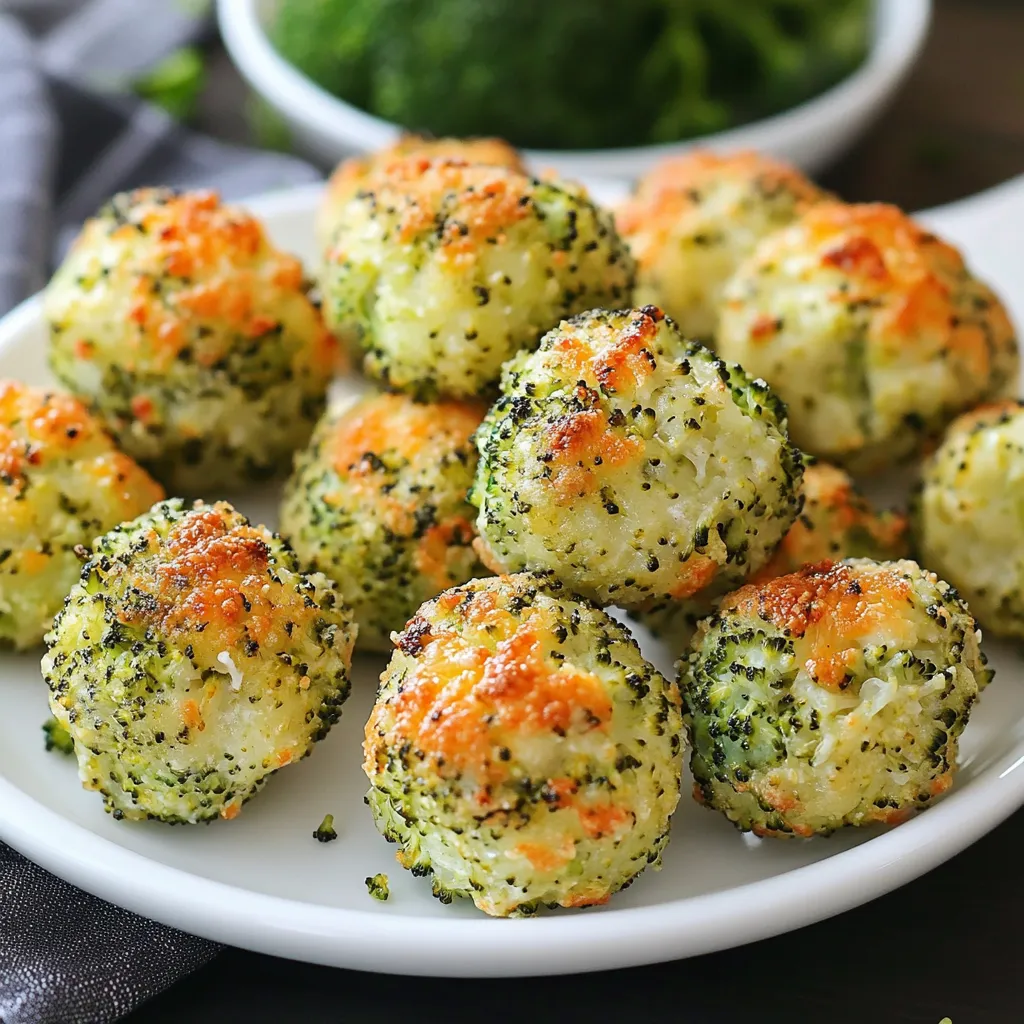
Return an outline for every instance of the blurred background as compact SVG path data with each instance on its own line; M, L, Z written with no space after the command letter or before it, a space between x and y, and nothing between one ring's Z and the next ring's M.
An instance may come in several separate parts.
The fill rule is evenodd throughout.
M1024 68L1018 59L1024 35L1024 4L1017 0L936 0L931 28L919 59L891 106L849 153L823 176L825 183L851 201L884 200L912 209L929 207L974 193L1024 171ZM199 129L240 142L286 141L286 130L253 98L218 41L213 41L205 51L206 81L196 99L195 120ZM813 0L823 8L831 6L827 0Z
M1024 4L1017 0L935 0L931 25L921 55L888 108L851 150L821 176L826 184L851 201L884 200L912 209L928 208L976 192L1024 171L1024 68L1018 56L1024 37ZM206 51L207 81L196 101L196 124L203 130L239 141L284 141L287 130L252 97L222 47L214 40ZM810 0L808 6L816 9L826 28L836 17L862 13L865 6L837 0ZM857 45L838 51L836 62L820 67L816 85L850 69L847 62L856 59ZM293 0L298 6L332 6L308 0ZM711 11L716 5L713 1L693 5ZM721 3L721 9L740 5Z
M591 0L433 0L221 0L221 23L254 9L269 46L301 77L369 115L435 133L502 134L518 145L562 149L643 145L728 129L789 109L857 76L873 50L872 18L879 7L918 4L915 0L834 0L618 0L595 5ZM889 200L914 210L949 201L1013 176L1024 167L1024 78L1017 52L1024 35L1024 5L1016 0L934 0L931 25L919 57L879 120L823 176L825 183L850 200ZM41 39L71 11L103 7L128 11L116 51L93 42L94 54L78 40L46 40L46 60L63 57L77 83L102 92L134 92L201 132L232 143L312 154L295 137L294 127L246 82L218 35L214 0L0 0L0 12L11 11ZM249 60L262 82L268 56L257 51ZM320 153L311 158L326 172L331 161Z

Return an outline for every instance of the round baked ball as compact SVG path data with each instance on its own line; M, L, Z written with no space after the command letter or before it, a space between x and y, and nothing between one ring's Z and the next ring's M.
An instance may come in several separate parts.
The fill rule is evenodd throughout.
M500 397L476 436L480 460L470 500L479 507L478 524L487 563L497 571L527 570L549 574L599 604L641 607L660 600L689 598L712 587L719 595L763 565L798 513L802 460L787 438L784 410L766 386L696 343L687 342L655 306L637 310L595 311L571 319L546 335L538 352L521 356L507 365Z
M400 846L398 861L418 875L432 873L434 893L445 902L466 895L483 911L496 916L523 915L545 906L576 907L604 903L650 864L658 866L679 797L682 723L677 689L644 660L629 633L605 613L527 574L474 581L426 603L395 641L396 651L382 677L377 701L366 727L364 768L372 784L367 798L380 832Z
M391 387L425 396L475 397L498 383L502 363L521 349L535 348L539 337L565 316L596 306L625 304L632 293L634 263L607 214L594 206L578 186L539 181L512 170L445 159L410 157L371 177L343 209L322 273L323 306L330 327L351 347L362 350L364 371Z
M335 369L337 348L307 294L300 262L272 247L258 221L240 209L221 205L213 192L177 194L167 189L145 189L117 196L86 225L46 291L44 309L51 330L50 361L55 374L102 419L120 445L173 491L192 493L262 479L287 470L294 450L305 444L325 404L326 391Z
M898 823L951 787L956 764L957 744L973 703L990 678L975 621L952 587L910 561L851 560L844 563L823 562L761 584L749 584L723 600L717 613L701 625L681 681L692 741L691 767L697 800L724 813L737 827L764 836L825 834L847 824Z
M717 343L718 352L768 381L788 406L791 437L805 451L858 472L872 471L915 455L958 414L995 395L1015 394L1018 382L1018 347L1007 311L992 291L969 272L959 254L893 206L830 203L814 206L797 223L765 239L731 279L725 291Z
M347 694L355 628L333 584L320 574L303 574L293 553L275 534L250 522L226 503L188 506L173 499L100 538L46 639L49 649L42 663L54 716L73 738L83 786L101 792L107 810L116 817L184 823L234 817L274 771L306 756L337 720Z
M1014 400L982 407L957 419L950 427L941 446L925 464L920 484L912 500L913 535L918 558L956 586L988 633L1000 636L1024 636L1024 548L1021 544L1021 508L1024 503L1024 405Z
M520 152L503 140L496 138L432 138L407 133L397 143L368 155L349 158L338 165L328 181L316 217L315 228L320 249L326 250L339 223L346 205L365 185L370 176L385 172L390 165L412 155L433 159L442 158L456 158L472 164L506 167L525 174Z
M134 462L116 449L111 439L80 402L69 396L7 380L0 382L0 644L22 649L39 644L80 572L81 564L75 550L124 520L133 518L164 497L161 487Z
M684 334L711 343L717 325L720 296L728 279L761 238L793 221L802 211L827 196L792 166L753 151L726 155L698 151L660 162L639 182L635 194L618 209L614 220L637 260L636 305L651 303L660 306L676 321Z
M317 429L310 447L298 457L295 473L287 485L281 515L281 528L303 563L332 577L359 625L359 648L391 651L390 633L403 627L424 601L455 585L489 573L473 551L475 511L466 500L478 456L470 438L485 413L483 406L453 401L425 404L399 393L368 397L338 414L328 414Z

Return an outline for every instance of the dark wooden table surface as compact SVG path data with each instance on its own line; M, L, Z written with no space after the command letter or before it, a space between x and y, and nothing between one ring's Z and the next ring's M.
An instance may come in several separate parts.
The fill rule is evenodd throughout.
M734 950L652 967L571 977L507 981L405 979L320 968L231 949L127 1019L135 1024L271 1024L405 1020L460 1022L583 1021L677 1021L681 1024L813 1023L826 1024L937 1024L946 1015L956 1024L999 1024L1024 1021L1024 1002L1018 978L1024 954L1024 870L1024 815L1022 811L955 859L904 888L846 914L790 934ZM850 155L825 178L827 184L851 200L884 199L916 210L965 196L1024 171L1024 3L1018 0L940 0L925 54L893 106ZM244 137L243 90L225 61L218 60L202 114L207 124L234 138Z

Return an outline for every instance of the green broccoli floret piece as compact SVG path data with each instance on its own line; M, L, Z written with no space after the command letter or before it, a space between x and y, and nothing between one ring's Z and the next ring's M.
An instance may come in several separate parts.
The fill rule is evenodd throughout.
M339 838L333 824L333 814L326 814L318 827L312 834L315 839L323 844Z
M664 98L637 68L637 54L643 54L662 17L649 0L616 0L598 5L589 0L437 0L429 5L416 0L284 0L270 34L279 52L322 86L351 103L410 128L440 135L503 135L519 146L578 147L639 141Z
M74 754L74 744L70 734L56 719L52 717L41 726L45 736L45 747L47 751L57 751L66 755Z
M196 111L198 101L206 82L204 55L194 47L184 47L173 52L133 84L133 88L137 95L163 108L175 119L183 121L190 119Z
M360 107L370 108L369 86L375 55L388 38L387 11L389 0L284 0L278 6L278 13L270 28L271 40L280 53L326 90Z
M382 873L378 873L365 879L365 883L370 896L379 901L387 901L390 895L388 875Z
M866 54L870 24L871 0L639 0L488 0L433 0L281 0L269 34L281 54L327 90L364 109L412 129L442 135L502 135L516 145L549 148L620 146L685 138L775 111L813 95L846 75Z

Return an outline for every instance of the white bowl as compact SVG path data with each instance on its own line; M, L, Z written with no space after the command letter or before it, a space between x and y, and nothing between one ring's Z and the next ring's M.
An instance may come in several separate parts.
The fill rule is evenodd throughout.
M600 150L526 150L526 156L533 167L553 169L564 177L635 179L662 158L699 144L721 150L756 149L790 161L812 173L824 167L850 145L890 99L912 65L925 38L931 14L931 0L877 0L871 52L863 65L842 82L811 100L778 115L686 142ZM331 95L282 58L273 47L263 29L275 6L275 0L217 0L222 39L239 70L255 90L287 120L297 150L318 161L329 165L344 157L386 146L402 132L398 125L373 116Z

